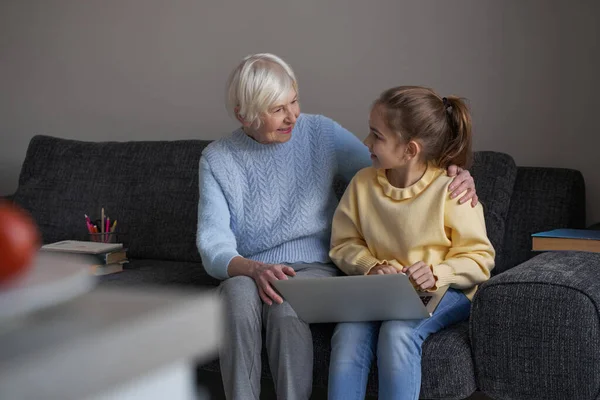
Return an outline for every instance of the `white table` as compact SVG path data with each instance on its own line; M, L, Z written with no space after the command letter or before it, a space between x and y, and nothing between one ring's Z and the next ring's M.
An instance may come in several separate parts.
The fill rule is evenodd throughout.
M101 287L67 302L0 325L0 399L7 400L43 399L47 400L88 399L161 399L188 400L197 398L195 384L195 364L216 357L222 329L221 304L213 292L154 289L148 290Z

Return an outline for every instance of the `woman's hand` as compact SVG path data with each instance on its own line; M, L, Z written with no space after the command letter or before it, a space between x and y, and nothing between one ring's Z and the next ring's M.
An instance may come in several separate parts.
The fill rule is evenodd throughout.
M268 264L257 262L255 262L250 275L255 281L258 288L259 294L263 302L269 305L272 305L274 300L277 304L281 304L284 300L277 293L271 284L277 280L284 280L288 279L288 276L295 276L295 271L291 267L281 264Z
M402 271L407 274L409 278L418 289L422 290L426 290L435 287L436 280L433 274L432 268L428 265L421 261L420 261L408 267L404 267Z
M455 177L449 187L451 198L454 198L464 192L466 193L459 199L459 203L461 204L471 200L471 206L474 207L478 204L478 197L476 193L474 180L469 171L458 167L455 164L448 167L447 174L451 177Z
M391 274L395 274L399 272L396 268L388 264L379 264L370 269L369 273L368 271L368 275L372 275Z

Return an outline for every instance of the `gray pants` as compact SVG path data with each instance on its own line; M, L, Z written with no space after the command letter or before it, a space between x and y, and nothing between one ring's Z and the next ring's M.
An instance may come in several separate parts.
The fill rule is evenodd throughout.
M266 342L269 364L275 384L277 399L309 399L312 388L313 350L312 336L308 324L299 319L294 311L288 303L268 305L263 303L259 296L257 287L253 279L245 276L240 276L225 280L220 286L220 293L225 303L226 315L226 327L224 345L219 351L220 365L226 399L259 399L260 393L262 338L262 326L266 332ZM295 264L291 265L298 278L336 276L340 271L332 264Z

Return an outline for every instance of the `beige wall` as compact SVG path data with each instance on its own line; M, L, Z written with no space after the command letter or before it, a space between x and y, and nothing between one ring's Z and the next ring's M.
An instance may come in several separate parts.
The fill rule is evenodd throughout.
M235 127L223 108L223 87L229 71L241 57L254 52L272 51L290 62L299 77L303 111L331 116L362 138L365 134L368 106L377 93L396 84L425 84L435 88L442 94L458 94L470 98L475 124L475 148L508 152L521 165L568 167L583 171L588 189L588 223L600 221L600 139L595 117L600 111L600 60L598 45L600 8L595 1L522 0L420 1L378 0L368 1L314 0L279 1L113 0L5 0L0 3L0 194L14 191L29 139L37 133L91 141L218 138Z

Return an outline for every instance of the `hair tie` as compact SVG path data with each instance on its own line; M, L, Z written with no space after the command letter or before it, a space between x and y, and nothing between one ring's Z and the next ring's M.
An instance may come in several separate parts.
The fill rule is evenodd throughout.
M447 113L447 114L451 115L452 113L452 107L449 103L447 98L445 97L443 97L442 100L444 106Z

